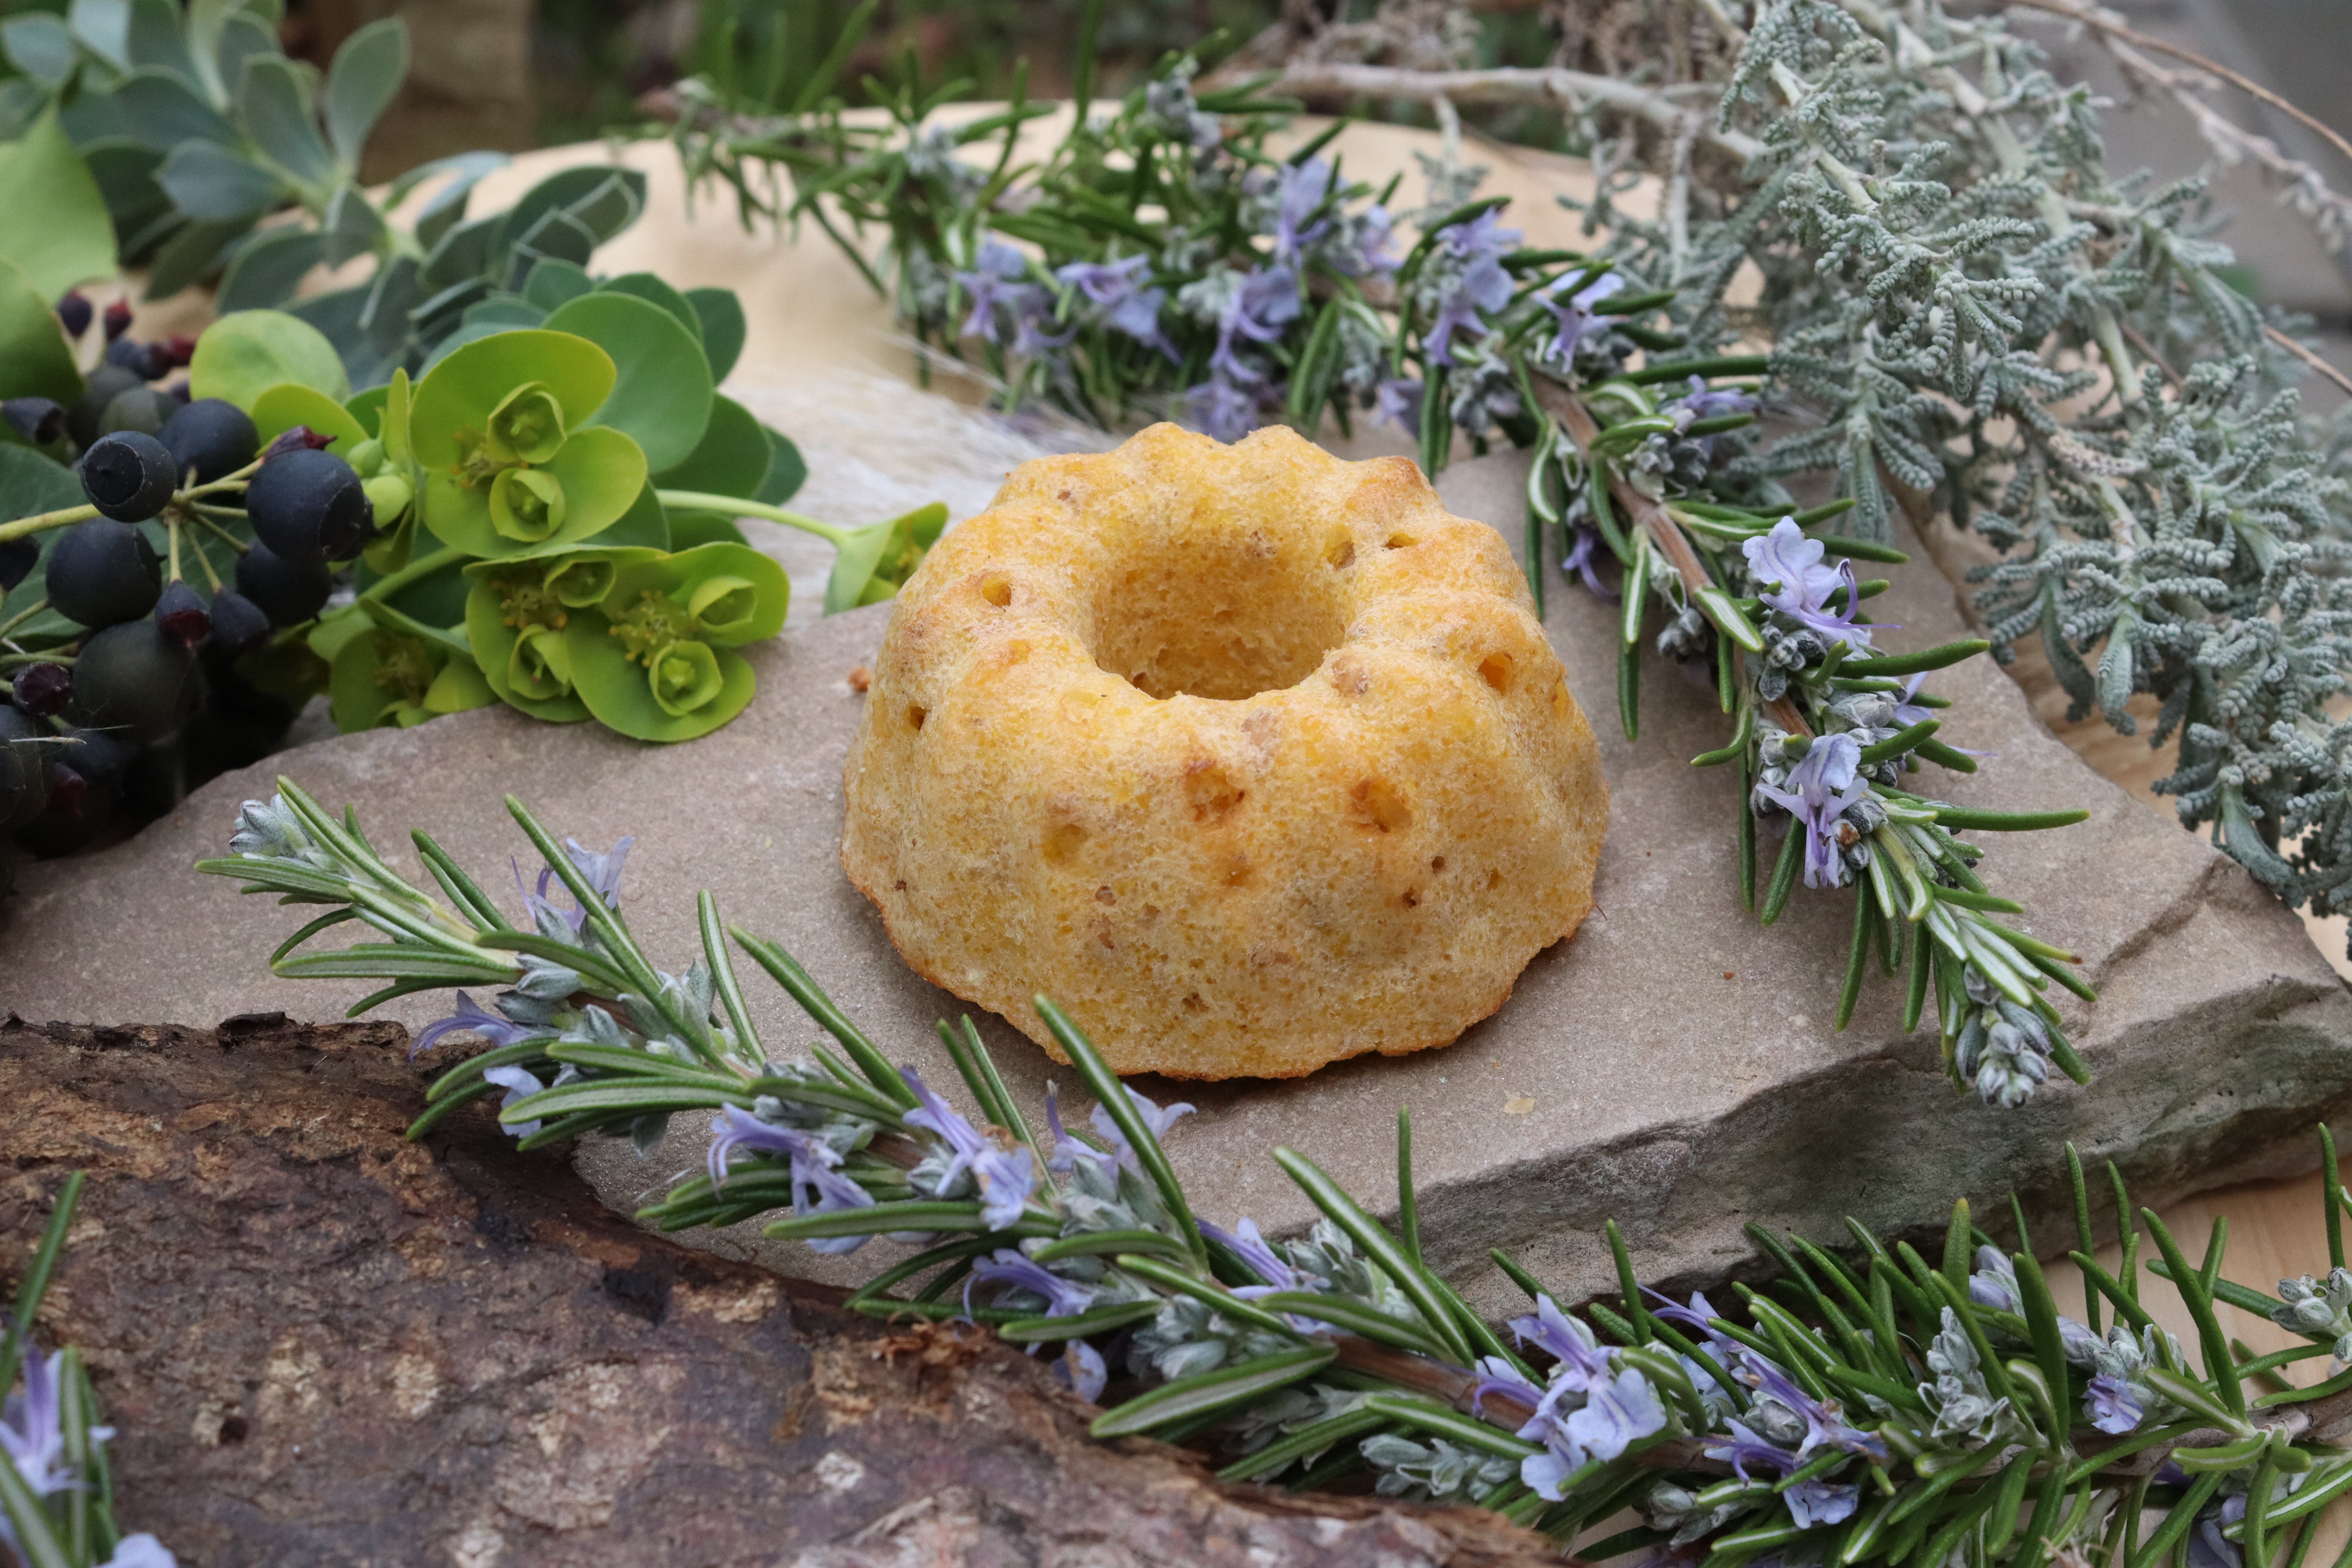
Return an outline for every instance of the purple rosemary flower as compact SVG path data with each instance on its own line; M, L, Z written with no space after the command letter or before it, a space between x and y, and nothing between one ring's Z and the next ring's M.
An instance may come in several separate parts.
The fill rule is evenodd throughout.
M441 1039L453 1033L472 1033L501 1048L550 1032L541 1026L516 1023L499 1014L482 1009L462 990L457 993L456 1012L450 1016L426 1024L413 1038L407 1058L412 1064L418 1056L435 1047Z
M1765 535L1745 541L1742 550L1763 602L1832 644L1842 639L1858 651L1871 647L1871 631L1888 628L1854 621L1860 602L1856 577L1851 561L1842 560L1835 569L1822 563L1826 547L1819 541L1805 537L1791 517L1784 517ZM1832 614L1826 603L1842 586L1845 591L1844 608Z
M1158 349L1173 363L1181 356L1160 326L1160 313L1167 296L1165 289L1139 287L1139 279L1150 269L1150 258L1138 254L1115 262L1071 262L1055 270L1056 281L1074 289L1102 311L1106 324L1126 336Z
M1511 1320L1508 1325L1521 1346L1533 1342L1554 1357L1559 1365L1554 1369L1550 1380L1555 1386L1569 1380L1579 1393L1607 1374L1611 1363L1607 1352L1598 1348L1591 1334L1580 1322L1567 1317L1547 1293L1538 1296L1538 1313Z
M176 1557L152 1533L141 1532L121 1538L113 1554L101 1568L177 1568Z
M1656 1290L1646 1290L1647 1294L1658 1304L1652 1309L1653 1316L1699 1333L1718 1354L1735 1357L1745 1348L1715 1327L1713 1320L1719 1316L1703 1293L1694 1291L1687 1305L1678 1304Z
M1625 289L1625 280L1613 272L1607 272L1562 300L1559 293L1578 274L1567 274L1538 291L1534 298L1555 319L1556 331L1545 353L1564 362L1570 362L1584 338L1601 328L1593 307Z
M1391 423L1409 433L1418 433L1424 384L1415 377L1399 376L1380 381L1374 390L1373 421Z
M1102 1355L1083 1339L1065 1341L1066 1350L1051 1365L1051 1372L1080 1398L1090 1404L1098 1402L1108 1381L1107 1368Z
M2058 1322L2063 1353L2070 1363L2086 1367L2095 1365L2098 1353L2104 1347L2102 1339L2086 1325L2064 1314L2059 1314Z
M2187 1568L2242 1568L2242 1557L2239 1545L2228 1540L2223 1529L2244 1520L2247 1502L2246 1493L2239 1493L2204 1510L2188 1539Z
M769 1122L740 1108L727 1105L711 1122L713 1140L708 1155L708 1168L714 1185L724 1186L730 1169L730 1158L739 1149L788 1158L793 1212L797 1215L838 1212L869 1206L876 1201L866 1189L837 1171L843 1157L826 1141L802 1131ZM810 1239L811 1249L826 1254L852 1253L865 1243L865 1236Z
M1000 1248L989 1257L976 1259L965 1289L966 1311L970 1311L971 1291L975 1285L992 1285L1032 1293L1046 1302L1045 1317L1066 1317L1083 1312L1093 1304L1098 1290L1093 1287L1060 1277L1014 1248Z
M1107 1173L1117 1166L1117 1156L1070 1136L1059 1117L1057 1086L1048 1081L1045 1101L1047 1124L1054 1142L1047 1161L1048 1170L1058 1174L1071 1173L1082 1163Z
M1256 383L1265 380L1265 371L1241 358L1235 350L1236 338L1261 344L1277 342L1285 325L1299 317L1301 307L1297 275L1290 268L1279 266L1250 272L1229 293L1219 320L1219 340L1209 363L1213 374L1235 382Z
M1483 334L1488 328L1480 311L1498 310L1508 303L1513 289L1510 276L1497 260L1482 257L1466 266L1450 289L1441 298L1433 319L1424 335L1424 342L1431 358L1440 363L1452 364L1451 342L1455 331L1466 331Z
M1196 1110L1190 1102L1178 1102L1164 1108L1130 1088L1126 1090L1147 1130L1156 1141L1163 1141L1176 1121ZM1097 1105L1089 1121L1095 1131L1109 1145L1125 1169L1139 1173L1140 1169L1131 1146L1106 1107Z
M2107 1373L2091 1378L2085 1395L2084 1408L2095 1428L2110 1435L2121 1435L2136 1429L2146 1413L2144 1404L2137 1390L2125 1379Z
M929 1129L948 1143L951 1156L937 1177L933 1191L945 1195L961 1174L969 1173L980 1191L982 1219L992 1228L1003 1229L1017 1222L1034 1187L1034 1160L1025 1146L1009 1151L984 1135L926 1086L912 1068L901 1068L902 1079L918 1097L921 1108L903 1113L905 1124Z
M1230 1250L1265 1283L1234 1288L1233 1294L1245 1300L1274 1292L1312 1289L1316 1282L1287 1262L1265 1241L1254 1219L1243 1216L1233 1232L1208 1222L1200 1222L1200 1230L1207 1239Z
M2023 1306L2013 1265L1998 1248L1983 1245L1978 1248L1975 1260L1977 1266L1969 1281L1969 1296L1974 1305L2013 1313L2022 1313Z
M1769 1467L1784 1476L1801 1468L1802 1462L1796 1455L1759 1436L1751 1428L1736 1419L1726 1422L1728 1437L1708 1436L1703 1453L1707 1459L1729 1463L1741 1480L1752 1479L1747 1468L1749 1464Z
M1838 1484L1819 1479L1800 1483L1782 1494L1794 1523L1801 1529L1840 1523L1852 1516L1858 1504L1860 1487L1850 1484Z
M1796 1451L1800 1460L1824 1445L1884 1460L1888 1455L1884 1440L1844 1423L1839 1406L1815 1400L1777 1363L1742 1346L1738 1376L1757 1392L1788 1409L1805 1423L1805 1436Z
M1285 166L1278 181L1275 216L1274 258L1278 265L1296 267L1304 264L1306 249L1332 229L1330 214L1316 216L1328 196L1333 177L1332 168L1320 158L1313 158L1302 164Z
M617 910L619 903L619 889L625 860L635 842L634 836L620 838L610 852L599 854L585 849L576 839L567 837L564 846L567 857L604 902L608 910Z
M1587 591L1601 601L1613 604L1619 602L1619 595L1600 579L1595 568L1601 542L1598 527L1587 525L1570 528L1569 532L1569 549L1561 563L1562 574L1579 574Z
M1183 394L1187 422L1219 441L1231 442L1243 438L1262 423L1260 416L1261 399L1259 390L1238 385L1222 377L1216 377L1190 388Z
M1023 283L1029 265L1026 257L1014 246L992 235L985 240L971 269L954 271L952 280L968 293L972 307L961 329L961 336L981 336L992 342L999 342L998 306L1013 306L1025 287Z
M482 1075L485 1080L507 1089L501 1102L501 1110L543 1090L546 1086L534 1075L518 1064L488 1068ZM539 1131L541 1125L541 1121L534 1120L524 1122L503 1124L509 1134L518 1138L528 1136Z
M1635 1440L1664 1429L1666 1416L1663 1405L1643 1374L1628 1367L1610 1378L1595 1380L1584 1391L1583 1403L1562 1417L1559 1412L1570 1382L1555 1367L1552 1383L1532 1417L1517 1434L1525 1440L1543 1442L1545 1452L1522 1460L1521 1480L1548 1500L1560 1500L1568 1478L1591 1461L1615 1459Z
M1752 395L1738 389L1714 389L1702 376L1693 375L1688 378L1686 390L1679 404L1679 410L1688 412L1685 424L1732 414L1756 412L1759 405Z
M1759 784L1757 792L1788 810L1796 820L1796 828L1808 834L1804 868L1805 884L1810 888L1842 886L1843 875L1842 835L1843 812L1868 797L1869 788L1857 778L1861 748L1851 734L1838 733L1814 738L1803 758L1789 772L1786 789Z
M1475 1369L1481 1375L1472 1390L1472 1413L1484 1417L1484 1399L1494 1394L1506 1396L1533 1411L1544 1402L1546 1391L1522 1377L1509 1361L1497 1355L1480 1359Z
M9 1396L0 1409L0 1447L15 1465L25 1484L37 1495L45 1496L79 1484L73 1470L64 1463L65 1451L60 1390L63 1352L55 1352L44 1360L27 1345L23 1363L24 1391Z

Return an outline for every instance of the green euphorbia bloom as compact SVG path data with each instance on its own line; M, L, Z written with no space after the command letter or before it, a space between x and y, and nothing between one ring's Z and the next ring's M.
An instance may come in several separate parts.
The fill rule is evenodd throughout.
M589 540L621 518L637 500L647 472L645 454L629 437L609 427L582 427L611 394L618 374L610 355L589 341L562 332L526 330L499 333L462 346L435 366L418 385L406 419L407 444L424 478L420 499L424 525L439 540L468 555L494 559L546 553Z
M337 729L347 731L386 726L410 727L438 716L484 706L495 700L495 693L469 658L440 640L380 626L348 638L333 658L330 684L331 709Z
M594 616L578 615L563 627L573 689L591 714L608 727L640 739L667 742L694 738L730 721L748 703L756 685L751 668L734 648L777 634L789 604L789 581L778 563L746 546L719 542L673 554L613 552L611 584Z
M465 635L495 696L525 712L549 721L570 722L588 718L588 706L576 695L572 643L566 632L578 624L600 637L608 625L599 607L612 591L620 563L658 561L662 553L648 548L580 552L512 561L478 563L466 569L470 582L465 610Z

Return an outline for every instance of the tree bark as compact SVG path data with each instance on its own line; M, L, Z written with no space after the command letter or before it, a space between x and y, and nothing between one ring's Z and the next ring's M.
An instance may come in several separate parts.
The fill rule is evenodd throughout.
M1556 1561L1547 1542L1480 1511L1217 1485L1196 1457L1150 1441L1093 1442L1084 1406L1032 1362L977 1331L882 1326L841 1309L838 1292L674 1246L600 1208L560 1160L517 1154L477 1107L415 1145L401 1137L422 1096L394 1025L299 1026L274 1015L229 1020L217 1030L0 1026L0 1275L20 1276L68 1172L90 1177L36 1337L81 1346L110 1423L119 1521L157 1533L189 1566L446 1563L473 1568L624 1563L848 1568L942 1563L1501 1565Z

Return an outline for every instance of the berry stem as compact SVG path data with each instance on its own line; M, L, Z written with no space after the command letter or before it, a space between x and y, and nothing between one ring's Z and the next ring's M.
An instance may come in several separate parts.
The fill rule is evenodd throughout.
M0 640L4 640L28 621L48 609L48 601L44 597L32 604L0 626Z
M232 489L242 489L267 459L258 458L251 463L237 470L220 479L177 491L173 499L176 502L185 502L200 497Z
M167 584L183 581L183 570L181 563L181 520L168 510L163 519L167 540Z
M224 585L218 574L200 542L191 542L191 551L199 563L215 595L222 591ZM178 526L173 529L173 545L176 556L178 542ZM191 518L190 521L202 521Z
M0 523L0 542L6 542L47 530L67 526L99 515L96 505L83 504Z
M199 508L187 514L195 521L207 529L239 554L245 553L250 547L247 543L238 539Z
M750 500L698 491L661 489L655 492L663 507L720 512L731 517L757 517L819 535L840 548L848 542L853 531L801 514Z
M50 650L42 652L0 654L0 668L12 669L40 663L53 663L71 668L75 658Z

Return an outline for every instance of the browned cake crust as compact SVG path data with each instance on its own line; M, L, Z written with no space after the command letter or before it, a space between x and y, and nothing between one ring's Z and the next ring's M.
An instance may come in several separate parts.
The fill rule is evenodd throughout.
M1053 1051L1031 997L1048 994L1095 1040L1115 1070L1205 1079L1300 1076L1337 1058L1444 1046L1500 1006L1533 954L1572 933L1587 911L1609 805L1595 743L1503 540L1488 526L1450 516L1411 460L1339 461L1285 427L1266 427L1231 447L1163 423L1108 453L1034 460L1012 473L990 510L950 532L899 594L845 773L844 865L909 964L936 984L1001 1015Z

